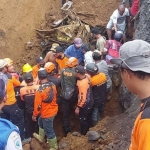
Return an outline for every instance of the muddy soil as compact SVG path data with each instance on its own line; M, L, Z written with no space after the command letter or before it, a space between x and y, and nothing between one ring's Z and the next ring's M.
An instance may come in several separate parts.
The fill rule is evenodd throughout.
M45 13L49 11L49 10L58 9L60 6L58 2L59 1L49 0L45 0L43 1L39 0L33 1L35 0L0 0L0 50L0 58L11 57L9 58L13 59L16 64L16 67L20 69L23 63L28 62L32 62L32 64L35 63L34 58L40 53L39 49L35 49L35 51L26 51L25 47L25 43L32 41L32 40L35 35L34 27L35 28L39 28L41 23L44 22L45 18Z

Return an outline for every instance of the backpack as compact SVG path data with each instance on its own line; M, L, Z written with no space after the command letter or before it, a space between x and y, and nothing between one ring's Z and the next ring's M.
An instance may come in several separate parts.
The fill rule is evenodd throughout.
M82 108L83 108L88 105L86 104L89 104L89 102L93 101L94 104L93 94L92 89L92 88L89 77L86 75L87 78L89 82L88 81L89 86L86 97L86 101Z
M76 89L75 86L75 85L66 84L64 77L64 73L65 69L63 69L62 72L62 78L63 84L61 84L62 86L62 92L61 93L63 98L67 100L70 100L74 94Z
M141 107L140 112L141 112L145 109L149 107L150 107L150 101L147 102Z

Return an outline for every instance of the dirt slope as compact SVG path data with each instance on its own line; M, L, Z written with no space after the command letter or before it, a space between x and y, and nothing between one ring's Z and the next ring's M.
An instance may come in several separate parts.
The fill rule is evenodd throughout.
M17 58L22 59L23 55L22 54L26 55L26 53L24 47L25 43L31 40L35 34L34 29L35 28L39 27L41 22L45 21L45 13L49 10L55 8L59 7L59 5L56 5L56 1L52 0L42 0L44 1L39 0L33 1L35 0L0 0L0 56L1 58L5 57L9 57L16 61Z

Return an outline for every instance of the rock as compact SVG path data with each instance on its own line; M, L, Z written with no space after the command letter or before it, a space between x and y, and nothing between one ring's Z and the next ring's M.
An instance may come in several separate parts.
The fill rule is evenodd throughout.
M100 135L100 139L101 138L104 140L106 140L106 136L104 135Z
M100 147L100 150L103 150L104 146L105 145L100 145L99 149Z
M110 148L109 148L105 148L105 150L114 150Z
M78 136L79 134L79 132L73 132L72 135L74 136Z
M61 142L59 145L59 149L65 149L66 148L68 144L64 142Z
M99 139L100 138L100 134L98 132L94 131L89 131L88 134L88 140L91 141L95 141Z
M113 148L114 143L113 145L113 143L109 143L109 145L108 146Z
M124 85L123 83L122 83L119 90L119 95L120 99L119 97L120 103L123 107L125 111L126 110L132 105L134 101L137 96L133 94L129 91L128 90Z
M26 144L23 146L23 150L30 150L30 144Z

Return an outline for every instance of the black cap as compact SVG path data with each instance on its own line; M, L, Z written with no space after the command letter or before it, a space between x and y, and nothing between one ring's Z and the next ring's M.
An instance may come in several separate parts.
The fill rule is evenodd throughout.
M81 47L81 49L85 50L86 52L89 51L90 51L90 44L88 43L83 43Z
M85 69L84 66L79 65L79 66L76 67L75 70L76 73L84 74L85 73Z
M37 57L36 60L37 64L38 63L44 62L44 61L43 57Z
M48 74L45 68L40 68L38 71L38 77L40 80L45 79L47 78Z
M52 52L56 53L59 53L64 51L62 47L61 46L58 46L54 49L56 50Z
M31 73L27 73L24 75L24 79L26 83L34 82L33 81L33 77Z
M91 33L96 34L96 35L100 34L100 32L98 28L99 27L94 27L93 29L92 27Z
M88 73L94 75L92 74L97 74L99 70L97 65L94 63L88 63L86 66L86 70Z

